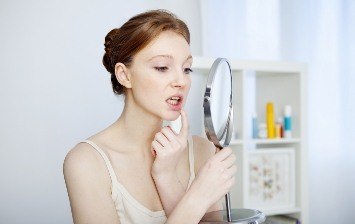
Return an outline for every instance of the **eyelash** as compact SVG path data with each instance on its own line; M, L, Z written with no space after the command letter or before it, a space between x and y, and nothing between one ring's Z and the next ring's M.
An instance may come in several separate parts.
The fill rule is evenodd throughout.
M160 72L166 72L168 69L168 67L155 67L153 68ZM190 68L185 68L184 71L185 74L189 74L194 71Z
M187 69L184 69L185 74L189 74L194 71L190 68L185 68Z
M168 70L168 67L154 67L157 71L162 72L164 72Z

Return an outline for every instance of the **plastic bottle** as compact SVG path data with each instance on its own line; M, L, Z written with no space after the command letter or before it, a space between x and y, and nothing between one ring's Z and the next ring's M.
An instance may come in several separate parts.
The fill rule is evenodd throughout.
M275 125L275 138L278 138L276 139L281 138L281 125L277 123Z
M254 139L258 138L258 126L257 113L255 112L252 117L252 138Z
M292 116L291 118L292 112L292 107L290 105L286 105L284 109L284 137L287 138L292 138Z
M275 138L275 132L274 109L273 103L269 102L268 102L266 106L266 114L267 132L267 137L270 138Z
M264 123L260 123L259 126L258 137L262 139L268 138L267 137L267 125Z
M284 121L283 117L278 117L277 122L280 126L280 138L284 138L284 124L283 126Z

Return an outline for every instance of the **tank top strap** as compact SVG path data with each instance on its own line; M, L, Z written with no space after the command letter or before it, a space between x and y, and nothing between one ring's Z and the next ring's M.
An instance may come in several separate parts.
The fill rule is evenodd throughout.
M103 150L97 145L93 142L89 140L83 140L80 142L90 144L101 156L103 159L106 165L111 181L111 188L112 194L113 196L117 195L117 183L118 183L116 174L115 173L112 165L109 159Z
M187 191L192 183L192 182L195 178L194 160L194 156L193 143L192 135L189 135L188 138L188 147L189 153L188 151L189 157L189 164L190 176L188 185L186 191Z

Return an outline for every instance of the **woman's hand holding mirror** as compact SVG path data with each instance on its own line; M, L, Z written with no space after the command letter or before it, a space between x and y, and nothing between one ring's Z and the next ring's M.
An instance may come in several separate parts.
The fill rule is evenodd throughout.
M191 187L191 191L196 191L196 195L199 195L199 200L206 210L223 197L231 188L235 182L235 175L237 168L235 163L236 157L233 153L232 149L228 147L225 147L210 158L206 162L199 171Z

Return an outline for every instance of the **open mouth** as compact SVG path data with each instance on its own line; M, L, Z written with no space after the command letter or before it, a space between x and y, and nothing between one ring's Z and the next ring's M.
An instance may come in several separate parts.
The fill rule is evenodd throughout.
M182 94L174 94L176 95L172 96L166 100L167 103L170 109L171 110L176 111L180 111L182 108L184 100L184 98Z
M176 96L174 96L166 100L166 102L172 105L177 105L182 101L182 97Z

